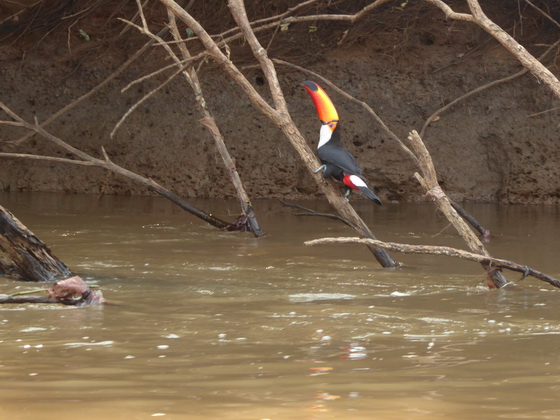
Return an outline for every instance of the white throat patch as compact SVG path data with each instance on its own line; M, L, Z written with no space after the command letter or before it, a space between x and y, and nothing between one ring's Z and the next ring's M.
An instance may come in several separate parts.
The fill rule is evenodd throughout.
M327 143L331 138L333 133L329 126L325 124L321 125L319 143L317 147L318 148L319 148Z

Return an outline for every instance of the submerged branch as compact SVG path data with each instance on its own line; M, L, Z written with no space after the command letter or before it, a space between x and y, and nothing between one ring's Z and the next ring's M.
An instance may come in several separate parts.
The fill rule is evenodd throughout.
M523 273L522 279L528 276L531 276L548 283L555 287L560 288L560 280L527 266L523 265L507 260L494 258L488 255L484 255L444 246L418 245L414 245L390 242L385 242L377 240L348 237L340 237L338 238L324 238L304 242L305 245L310 246L329 244L363 244L370 245L396 252L408 254L419 254L442 255L478 262L492 267L508 269L512 271Z
M340 221L348 226L352 227L351 223L346 219L338 215L327 213L320 213L306 207L296 204L292 203L288 203L282 200L278 200L285 206L295 208L305 211L305 213L296 213L296 216L314 216L330 218Z

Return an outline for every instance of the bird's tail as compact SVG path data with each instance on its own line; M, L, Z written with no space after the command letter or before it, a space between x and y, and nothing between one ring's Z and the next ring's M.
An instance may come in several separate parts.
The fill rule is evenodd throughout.
M379 205L382 205L382 202L377 195L370 190L366 185L366 187L362 187L358 186L359 191L360 190L362 194L374 202Z
M365 182L360 176L354 175L344 174L343 180L344 184L353 189L360 190L362 194L379 205L382 205L382 203L375 193L368 188Z

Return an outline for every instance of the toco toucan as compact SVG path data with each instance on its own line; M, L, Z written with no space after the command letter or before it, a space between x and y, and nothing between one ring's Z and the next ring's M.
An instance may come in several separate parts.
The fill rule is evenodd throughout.
M327 178L331 177L345 184L347 188L345 196L348 196L352 189L359 190L368 198L380 205L382 204L381 200L367 187L363 174L354 157L347 150L342 147L340 140L340 124L338 114L331 100L321 87L315 83L310 81L305 81L302 84L311 96L322 124L317 152L321 162L323 165L315 172L323 171L323 177Z

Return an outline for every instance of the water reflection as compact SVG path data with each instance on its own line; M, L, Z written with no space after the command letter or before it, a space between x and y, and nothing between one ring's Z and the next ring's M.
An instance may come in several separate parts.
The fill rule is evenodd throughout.
M478 265L439 257L395 256L406 265L400 270L377 269L368 251L354 246L306 248L302 241L325 236L349 235L347 228L319 218L297 218L275 201L256 202L260 224L270 235L261 241L244 234L214 232L158 198L1 194L0 201L49 244L57 255L90 282L98 284L111 304L101 308L69 308L52 305L0 306L0 335L1 419L64 419L74 417L124 419L159 417L178 419L307 419L340 418L358 419L475 418L558 418L557 393L560 386L558 359L560 324L556 315L557 291L530 278L523 281L519 291L487 291ZM558 235L558 213L556 208L471 205L469 210L494 231L491 252L558 276L555 239ZM359 203L357 207L380 238L396 241L461 246L461 241L429 205L389 205L379 209ZM224 209L219 201L200 203L225 218L236 213L234 201ZM26 284L3 280L0 294L25 289ZM327 212L321 203L305 203Z

